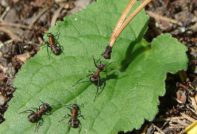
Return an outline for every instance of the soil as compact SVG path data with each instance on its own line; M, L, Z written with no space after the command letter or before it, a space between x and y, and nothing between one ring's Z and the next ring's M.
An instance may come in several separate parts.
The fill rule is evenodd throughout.
M165 96L160 97L159 113L152 122L146 121L140 129L127 133L164 134L171 134L184 133L185 128L197 119L197 96L196 92L197 80L196 76L197 72L197 0L155 0L146 7L147 14L151 17L149 24L149 28L145 37L149 42L155 37L163 33L170 33L181 42L185 44L188 48L188 57L190 61L188 64L188 70L179 72L175 75L169 74L166 81L166 86L167 90ZM15 90L12 85L14 77L24 63L30 58L36 54L43 41L43 35L49 27L54 25L57 20L62 20L64 16L72 14L80 10L95 0L20 0L1 0L0 3L0 123L5 120L3 116L8 107L9 101L13 96ZM118 132L121 134L124 132Z

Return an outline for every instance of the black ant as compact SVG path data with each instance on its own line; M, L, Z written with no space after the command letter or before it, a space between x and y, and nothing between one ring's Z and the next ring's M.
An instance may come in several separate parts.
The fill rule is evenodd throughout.
M42 101L42 103L38 108L34 108L36 109L36 111L30 110L26 110L20 113L30 113L28 116L28 120L32 123L36 123L36 127L35 130L38 130L39 126L41 126L43 122L43 120L42 116L45 115L49 114L52 109L52 107L47 103L43 103Z
M71 104L73 105L66 107L71 110L70 111L71 114L68 114L63 117L70 117L69 121L68 122L69 126L73 128L78 128L81 124L79 119L78 118L78 117L82 117L84 119L83 115L81 115L81 113L79 105L75 104Z
M52 52L54 53L52 54L59 55L62 53L62 46L61 46L58 44L57 43L55 40L55 38L53 34L51 33L49 33L47 34L48 38L48 42L47 43L48 47L50 47Z
M97 92L95 97L95 99L98 94L99 88L101 84L101 81L100 74L104 69L106 66L105 64L101 63L101 60L98 66L96 62L96 61L93 57L94 64L96 68L96 71L88 75L91 82L95 84L96 84L97 88Z
M97 91L94 99L94 102L99 92L99 90L103 84L103 88L105 86L105 82L102 81L100 75L101 72L104 72L104 70L106 66L106 64L104 64L99 60L100 63L97 65L98 60L96 63L96 59L95 61L94 56L93 58L94 64L96 68L96 71L95 72L91 72L91 74L86 75L89 77L89 81L81 81L82 80L84 79L82 79L78 80L73 86L77 85L79 83L83 82L87 82L91 81L90 82L94 83L97 87Z
M112 47L111 46L107 46L103 54L101 55L106 59L111 59Z

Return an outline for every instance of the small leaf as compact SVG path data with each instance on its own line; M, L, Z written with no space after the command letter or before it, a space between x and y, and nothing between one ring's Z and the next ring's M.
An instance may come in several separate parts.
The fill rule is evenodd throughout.
M38 107L41 100L52 105L53 109L52 114L43 116L44 121L43 125L39 128L38 132L44 134L63 134L67 133L96 134L114 134L121 130L127 131L140 127L144 120L152 120L157 112L157 106L159 102L158 97L164 95L165 91L165 80L167 72L174 73L179 70L186 69L187 65L186 47L173 38L168 34L162 35L155 39L150 45L142 38L147 28L147 22L148 18L143 11L133 20L121 35L114 46L111 60L106 68L106 74L102 72L102 79L106 81L106 85L100 94L95 98L97 87L86 77L89 73L88 71L95 71L95 67L93 63L92 57L99 58L101 54L104 50L107 44L113 29L128 0L99 0L97 3L93 4L86 9L79 13L65 18L63 22L60 22L49 31L55 34L60 33L58 41L64 48L64 52L60 56L56 56L51 53L49 59L46 49L41 49L38 54L26 63L16 77L14 84L17 89L11 102L8 110L5 115L6 121L0 127L0 133L10 134L33 133L36 125L32 123L28 122L27 115L18 113L32 107ZM81 128L77 129L69 128L68 118L61 122L63 116L71 112L64 105L73 104L85 105L81 109L81 113L85 119L79 117L81 124ZM73 86L79 79L83 79L88 81Z

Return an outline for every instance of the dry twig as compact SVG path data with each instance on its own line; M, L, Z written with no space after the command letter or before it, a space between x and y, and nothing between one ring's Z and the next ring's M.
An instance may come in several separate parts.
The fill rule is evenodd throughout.
M21 41L20 37L17 36L10 28L6 27L0 27L0 31L1 31L5 33L14 41Z
M3 21L0 21L0 26L6 26L19 28L28 29L30 30L31 28L25 25L15 23L11 23Z
M118 23L120 23L115 26L117 26L116 31L112 32L116 34L112 34L111 38L110 39L109 46L112 47L116 40L119 36L121 33L126 27L129 23L131 21L132 21L135 16L148 4L153 0L144 0L140 6L132 13L124 20L124 22L121 20L126 16L125 13L128 13L128 9L127 8L130 8L131 9L135 0L130 0L129 4L126 8L125 10L122 14L122 15L119 20Z
M41 16L50 8L48 7L45 8L44 7L32 21L30 25L29 26L30 30L34 24L35 23L36 23Z
M171 18L165 17L167 16L162 16L153 12L149 11L147 11L148 15L156 20L160 20L165 21L170 23L177 24L177 25L181 26L183 25L179 22Z
M60 6L55 12L52 18L51 22L51 26L54 26L58 17L60 13L64 7L62 6Z
M160 134L165 134L160 128L153 124L152 125L156 130L160 132Z
M191 117L183 113L180 114L186 119L191 122L194 122L196 120Z

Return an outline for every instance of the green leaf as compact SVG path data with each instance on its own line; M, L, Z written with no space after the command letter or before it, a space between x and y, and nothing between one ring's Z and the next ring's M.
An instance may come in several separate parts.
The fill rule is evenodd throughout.
M43 115L44 122L37 132L43 134L63 134L68 133L72 134L76 133L87 134L114 134L121 130L128 131L141 126L145 119L152 120L157 112L157 106L159 103L158 97L164 95L165 91L165 80L167 72L174 73L179 70L186 69L187 65L186 47L168 34L162 35L155 39L150 45L142 38L147 28L147 22L148 18L143 11L133 20L121 35L114 46L111 60L106 68L106 73L102 72L102 78L107 83L101 93L95 98L97 87L86 77L89 73L88 71L95 71L95 67L92 58L93 56L98 59L108 43L110 36L115 25L128 0L99 0L97 3L93 4L86 9L79 13L65 18L64 22L60 22L49 31L55 34L59 33L59 38L57 37L58 42L64 47L64 51L60 56L56 56L51 53L49 59L46 48L42 48L39 53L25 64L17 75L13 85L17 88L14 97L11 101L9 108L5 115L6 121L0 127L0 133L5 134L27 134L34 133L36 124L28 122L27 114L19 114L19 113L32 107L37 107L41 104L40 100L49 103L53 108L51 115ZM81 105L81 113L85 119L79 117L81 124L81 128L75 129L69 127L68 118L60 122L64 115L71 113L65 106L74 103ZM83 79L87 81L73 86L79 79Z

